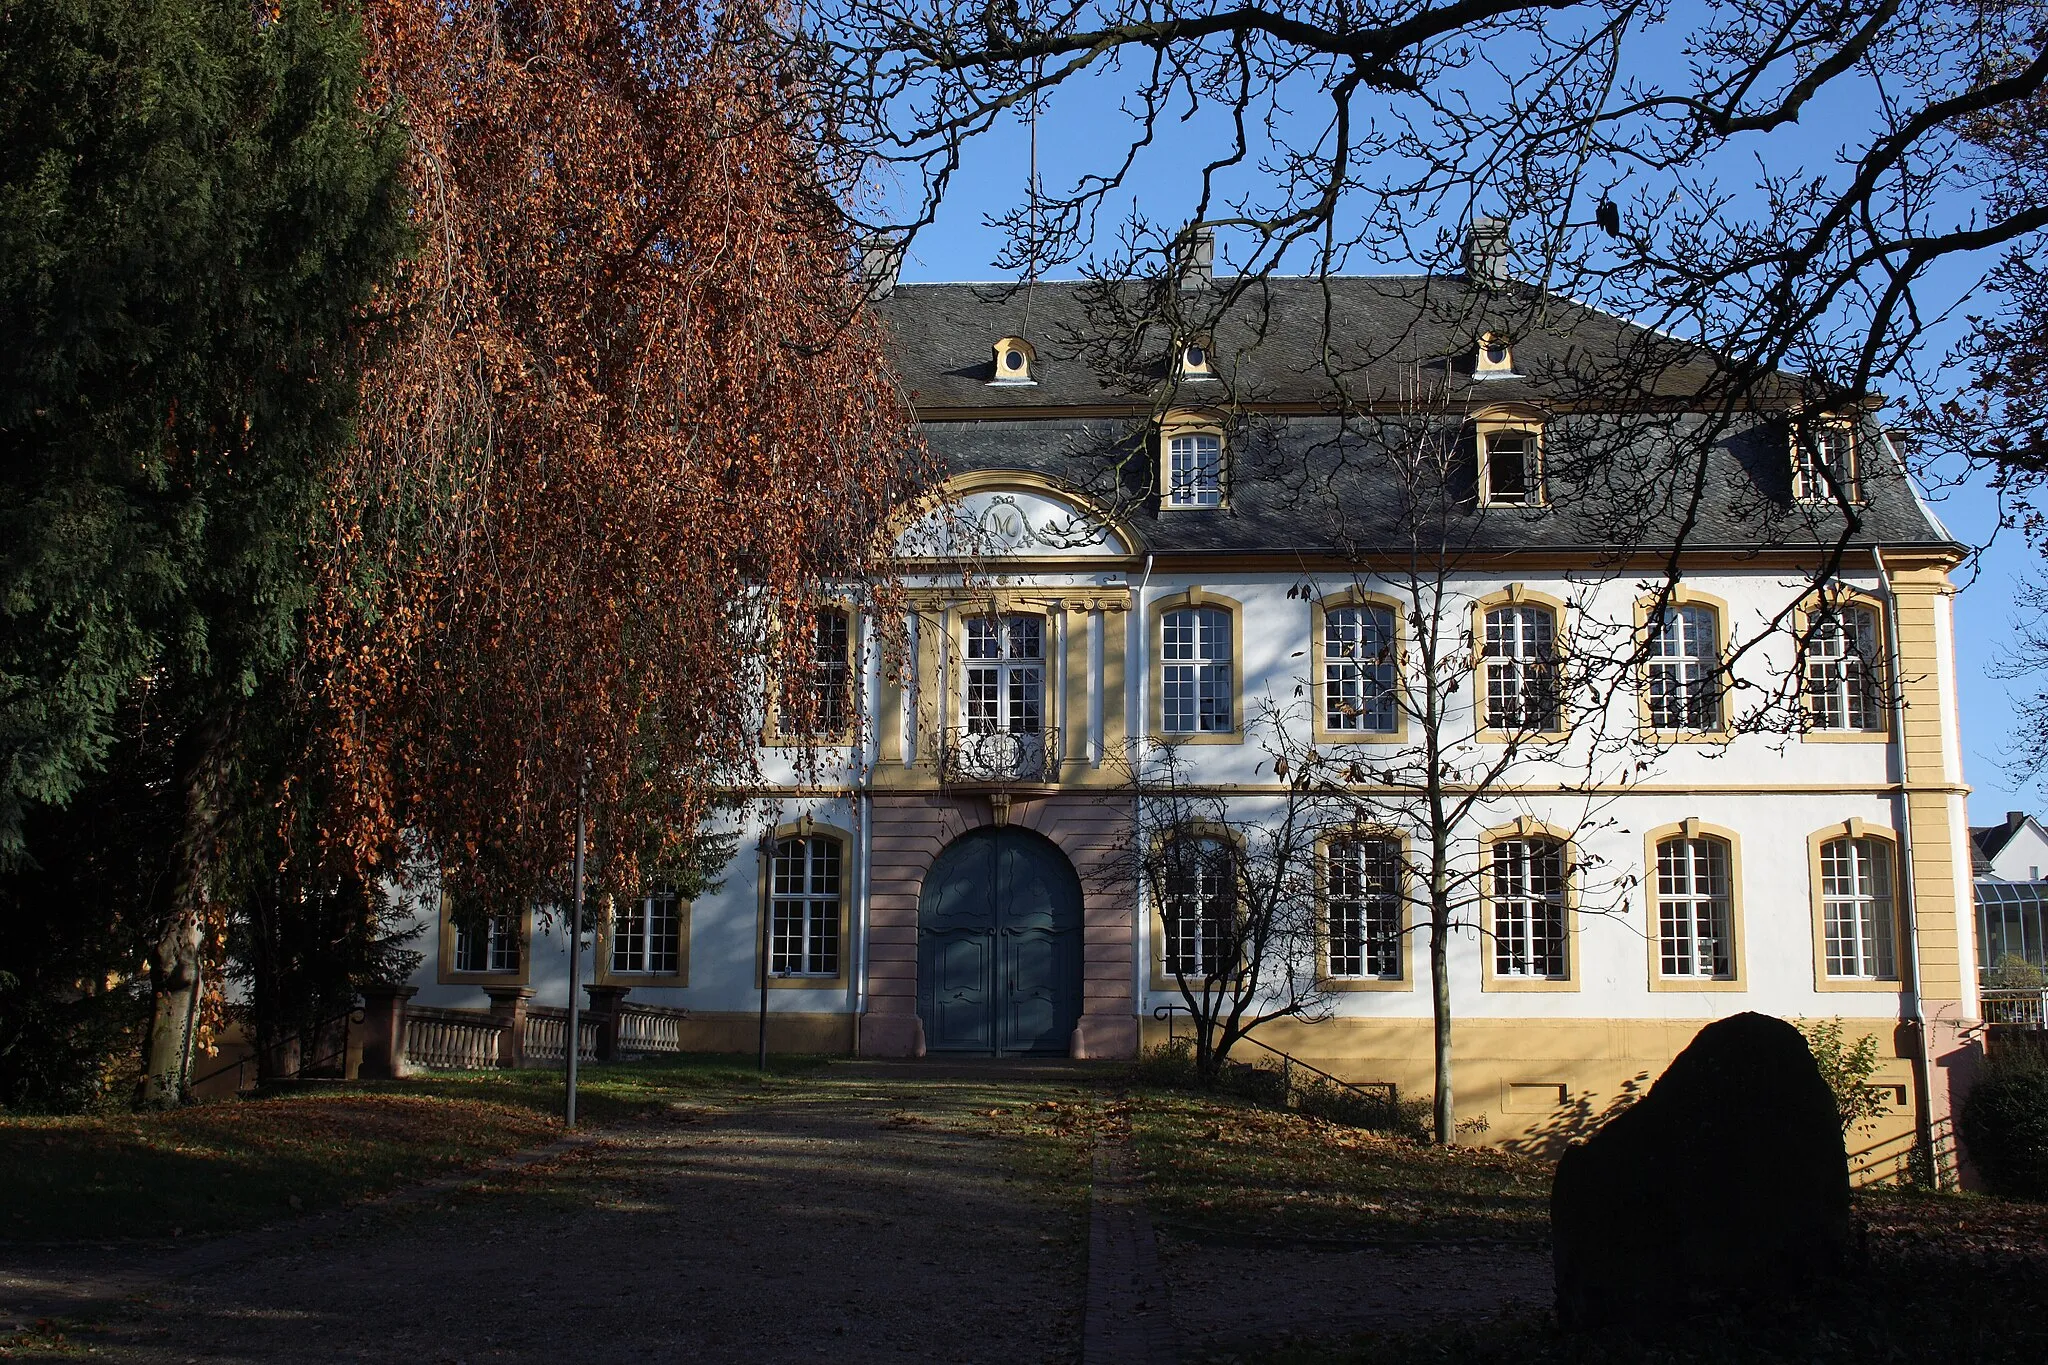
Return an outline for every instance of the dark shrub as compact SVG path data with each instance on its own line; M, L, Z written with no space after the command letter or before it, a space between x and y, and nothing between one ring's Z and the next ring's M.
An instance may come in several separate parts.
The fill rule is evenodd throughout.
M2035 1200L2048 1199L2048 1066L2027 1052L1992 1062L1967 1095L1959 1117L1959 1132L1968 1157L1991 1190L2005 1196Z

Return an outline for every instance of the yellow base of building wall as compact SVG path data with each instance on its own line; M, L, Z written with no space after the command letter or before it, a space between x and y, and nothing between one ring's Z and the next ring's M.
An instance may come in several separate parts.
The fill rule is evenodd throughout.
M1453 1037L1453 1090L1462 1141L1552 1157L1570 1140L1584 1136L1645 1092L1709 1020L1472 1020L1455 1022ZM1425 1099L1434 1092L1431 1021L1337 1018L1312 1022L1278 1021L1261 1027L1257 1035L1266 1044L1349 1082L1393 1082L1404 1099ZM1844 1020L1845 1036L1852 1040L1868 1033L1879 1038L1882 1061L1871 1083L1894 1088L1891 1111L1870 1128L1849 1135L1850 1165L1858 1184L1901 1179L1913 1138L1913 1085L1910 1058L1896 1055L1897 1021L1889 1019ZM1144 1020L1143 1044L1154 1047L1169 1038L1166 1023ZM1237 1059L1253 1062L1266 1054L1247 1046Z

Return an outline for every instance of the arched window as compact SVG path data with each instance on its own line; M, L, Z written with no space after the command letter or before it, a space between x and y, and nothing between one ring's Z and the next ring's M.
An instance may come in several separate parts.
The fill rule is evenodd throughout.
M839 975L844 851L839 838L820 834L782 838L775 845L769 915L769 975L833 977Z
M1564 842L1551 836L1502 838L1491 843L1488 851L1494 968L1495 976L1561 979L1568 975L1567 916L1568 866Z
M1876 731L1884 729L1878 618L1874 608L1851 602L1836 602L1820 608L1809 616L1803 648L1803 679L1809 728L1820 731Z
M1653 729L1667 731L1712 731L1721 728L1718 621L1716 612L1706 605L1668 603L1650 619L1646 644L1649 721Z
M1486 728L1497 731L1557 731L1561 722L1555 616L1548 607L1525 603L1494 607L1485 612L1483 648Z
M1166 473L1165 504L1174 508L1214 508L1223 505L1224 443L1221 434L1212 432L1189 432L1166 436Z
M1324 617L1322 710L1325 730L1343 733L1391 733L1397 729L1396 663L1397 653L1395 614L1389 607L1371 604L1326 607Z
M1327 971L1331 977L1398 979L1402 976L1402 858L1398 840L1378 837L1344 837L1331 842L1328 853L1327 918Z
M1819 849L1819 870L1826 973L1830 978L1897 979L1897 944L1894 911L1894 883L1890 844L1880 838L1846 836L1825 841Z
M1659 968L1661 976L1724 979L1733 976L1731 859L1728 842L1712 836L1686 837L1681 835L1657 843L1655 896L1659 942Z
M1161 672L1160 715L1162 732L1171 735L1228 734L1235 729L1233 697L1233 625L1231 613L1222 607L1190 606L1171 609L1161 615Z
M679 966L681 941L682 903L674 887L658 885L647 895L619 906L612 928L611 971L617 975L676 975Z
M1236 898L1236 853L1226 840L1213 837L1185 834L1173 836L1162 848L1159 880L1164 938L1164 965L1167 976L1214 981L1227 979L1237 966L1235 910Z

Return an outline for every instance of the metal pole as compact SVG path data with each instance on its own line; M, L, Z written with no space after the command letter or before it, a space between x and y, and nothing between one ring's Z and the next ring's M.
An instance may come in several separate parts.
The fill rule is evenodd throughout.
M767 1061L768 991L770 936L770 922L773 904L770 881L774 845L772 831L764 831L757 846L757 867L760 890L760 933L758 953L759 991L758 1048L757 1070L765 1076Z
M569 953L569 987L565 1049L566 1075L565 1128L572 1130L577 1126L577 1092L580 1045L580 1016L578 995L580 990L580 939L584 920L587 774L587 769L579 775L578 801L574 858L574 891Z

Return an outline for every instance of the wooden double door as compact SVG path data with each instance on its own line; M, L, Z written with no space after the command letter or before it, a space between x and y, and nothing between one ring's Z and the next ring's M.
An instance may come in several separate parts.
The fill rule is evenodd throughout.
M1066 1055L1082 1008L1082 890L1074 868L1057 846L1033 832L999 827L971 831L943 849L927 875L920 900L918 1003L928 1052L993 1056Z

